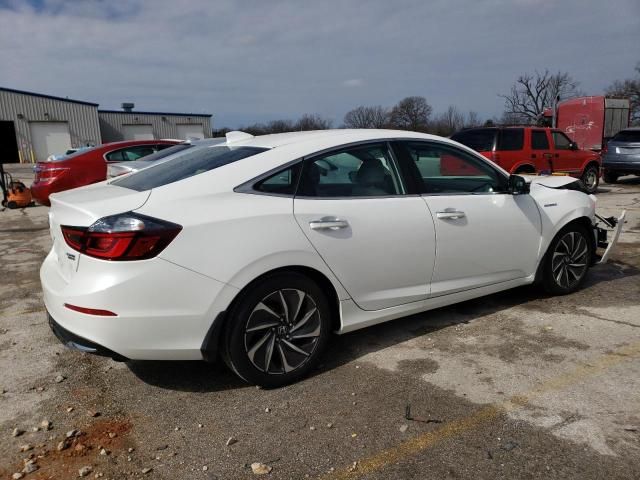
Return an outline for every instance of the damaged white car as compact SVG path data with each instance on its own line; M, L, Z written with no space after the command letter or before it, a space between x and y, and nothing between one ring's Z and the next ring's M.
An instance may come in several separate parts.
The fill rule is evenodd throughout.
M333 332L341 333L538 281L549 293L566 294L578 289L597 258L596 249L608 246L605 260L618 237L623 218L606 220L603 228L597 227L596 197L583 193L572 177L523 177L509 174L472 150L448 139L412 132L377 130L335 130L256 136L231 131L225 143L178 153L172 160L108 182L53 195L50 222L54 244L40 271L51 326L60 339L74 348L119 359L212 360L219 354L242 379L268 387L287 384L307 374L317 363ZM607 244L607 230L615 229L614 238Z

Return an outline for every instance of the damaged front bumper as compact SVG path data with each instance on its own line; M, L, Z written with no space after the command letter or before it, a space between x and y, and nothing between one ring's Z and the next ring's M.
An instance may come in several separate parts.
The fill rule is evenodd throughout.
M625 221L626 214L626 210L623 210L619 217L608 217L606 218L596 214L596 221L594 225L594 229L596 237L597 247L605 249L605 252L597 263L599 264L603 264L607 262L614 247L617 243L623 226ZM610 233L612 235L610 240L608 239Z

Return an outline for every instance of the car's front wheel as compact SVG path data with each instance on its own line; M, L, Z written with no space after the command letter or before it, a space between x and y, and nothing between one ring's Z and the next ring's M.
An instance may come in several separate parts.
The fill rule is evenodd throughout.
M554 238L545 257L542 284L547 292L558 295L571 293L577 290L585 280L593 255L593 246L584 227L578 224L574 224L566 227Z
M581 180L584 186L585 191L590 194L596 192L598 187L599 181L599 168L594 165L588 165L585 169L582 175Z
M247 382L269 388L282 386L298 380L316 366L331 333L331 312L326 295L310 278L295 272L285 272L267 276L251 287L239 300L230 313L225 336L225 359L230 368Z

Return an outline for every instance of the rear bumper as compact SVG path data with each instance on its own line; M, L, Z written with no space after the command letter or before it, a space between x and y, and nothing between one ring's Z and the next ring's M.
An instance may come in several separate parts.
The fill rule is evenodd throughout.
M38 203L46 206L50 206L50 202L49 198L50 194L55 193L54 186L54 182L49 182L47 183L33 183L30 187L33 199Z
M116 361L127 361L129 359L98 344L90 341L67 330L57 323L53 317L47 312L49 326L56 337L67 347L73 349L78 350L84 353L88 353L111 358Z
M201 348L208 331L219 312L225 310L236 289L232 293L227 285L158 258L136 262L107 262L81 256L79 268L66 279L61 272L55 247L44 261L40 273L45 307L53 320L52 329L65 344L90 353L134 360L200 360L204 357ZM100 316L75 311L65 307L65 303L89 308L111 310L117 316Z
M602 166L605 172L635 173L640 173L640 155L616 155L612 156L604 156Z

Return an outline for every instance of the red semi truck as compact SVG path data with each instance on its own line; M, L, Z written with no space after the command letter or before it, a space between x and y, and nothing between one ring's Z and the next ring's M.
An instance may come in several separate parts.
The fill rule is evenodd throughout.
M628 99L608 98L604 96L588 96L569 99L562 101L557 104L553 126L562 131L577 144L580 149L600 151L605 147L608 140L621 130L628 127L629 123L630 104ZM553 113L550 108L547 115L552 117Z

